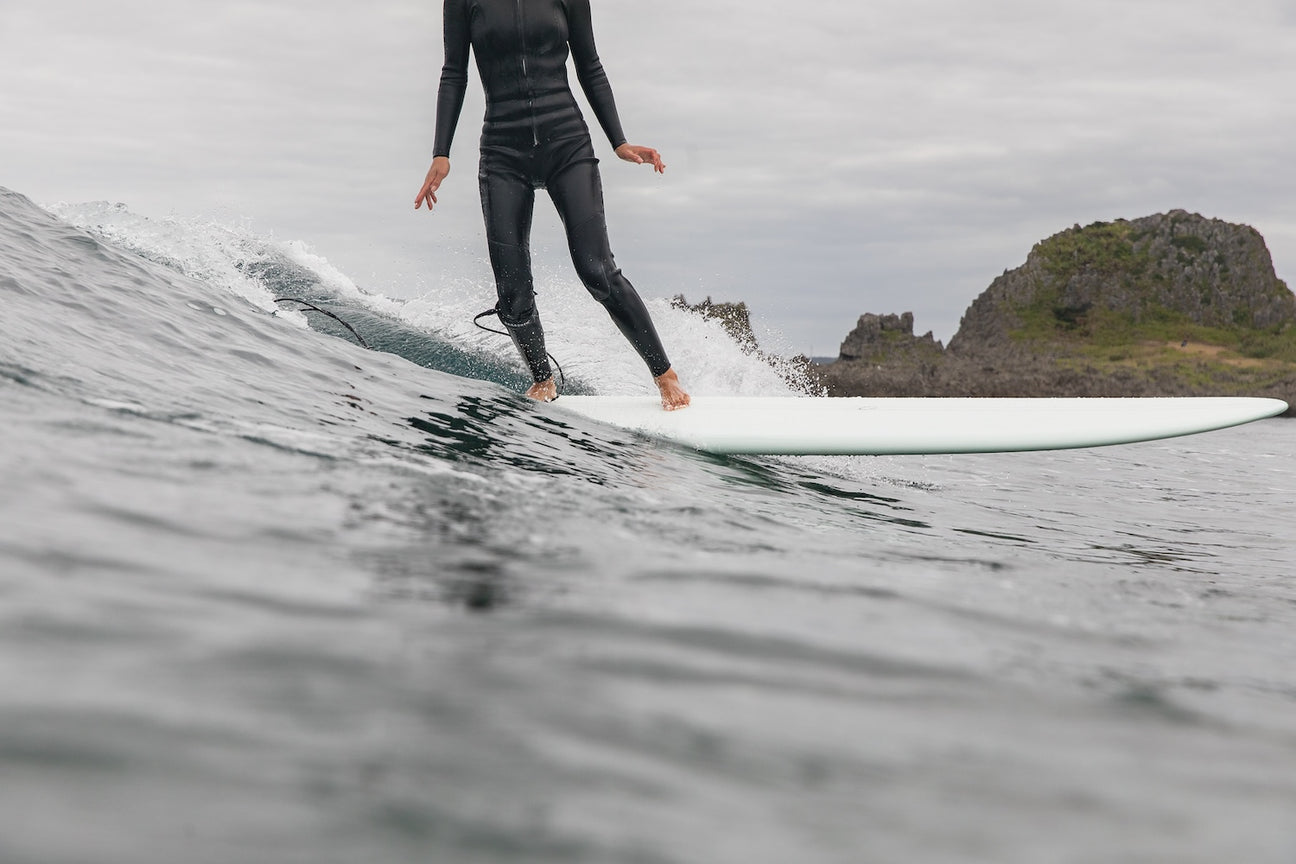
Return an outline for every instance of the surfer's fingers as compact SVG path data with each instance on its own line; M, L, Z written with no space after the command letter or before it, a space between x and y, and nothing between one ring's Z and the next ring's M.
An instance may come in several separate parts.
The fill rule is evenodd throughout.
M425 184L416 198L416 209L419 209L425 202L430 211L434 204L438 202L438 199L430 184Z
M641 164L651 164L657 173L663 173L665 166L660 153L656 149L649 147L637 147L638 155L642 158L638 159Z
M416 196L416 208L420 206L428 196L432 188L432 177L429 175L421 186Z

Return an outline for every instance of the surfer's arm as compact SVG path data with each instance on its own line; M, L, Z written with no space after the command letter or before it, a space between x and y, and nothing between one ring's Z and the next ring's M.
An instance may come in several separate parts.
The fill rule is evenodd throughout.
M609 80L599 58L594 41L590 0L568 0L567 7L569 42L572 57L581 87L599 123L615 150L627 143L616 108Z
M443 9L445 58L438 93L434 156L448 158L457 124L466 95L470 46L470 32L466 0L445 0Z
M620 122L609 80L598 56L593 34L592 17L589 0L567 0L570 49L579 82L597 119L619 158L637 164L650 164L659 173L664 172L665 165L656 149L628 143Z
M436 191L450 171L449 154L455 130L466 94L470 40L466 0L445 0L443 9L445 58L438 92L434 159L416 198L416 210L425 204L430 211L437 200Z

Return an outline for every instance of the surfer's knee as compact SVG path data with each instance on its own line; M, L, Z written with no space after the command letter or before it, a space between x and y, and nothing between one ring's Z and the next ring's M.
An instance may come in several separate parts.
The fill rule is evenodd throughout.
M589 294L597 301L606 307L614 307L620 304L617 303L616 291L612 284L608 282L586 282L585 286Z
M576 267L578 275L587 290L593 298L605 306L614 307L623 305L626 297L634 291L617 267L614 260L609 256L583 259L576 261Z

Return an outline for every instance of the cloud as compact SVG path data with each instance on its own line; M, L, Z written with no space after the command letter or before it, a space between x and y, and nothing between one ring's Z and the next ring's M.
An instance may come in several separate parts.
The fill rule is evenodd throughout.
M652 5L595 0L596 35L630 136L664 150L670 168L663 179L615 161L600 141L614 246L622 265L646 294L746 299L764 322L785 332L795 350L834 348L862 311L915 311L919 327L948 340L968 302L1003 268L1019 265L1034 242L1074 223L1141 215L1178 207L1254 225L1266 235L1282 276L1296 273L1296 181L1287 166L1296 120L1288 83L1296 78L1296 22L1290 2L1253 0L1243 14L1223 0L1151 0L1058 5L1018 0L827 0L798 7L772 0L666 0ZM475 82L462 119L443 205L430 217L411 208L429 154L436 83L441 61L439 4L418 0L269 0L220 4L197 14L161 0L125 0L111 5L66 0L7 11L0 43L0 75L13 84L0 99L0 182L43 200L121 199L140 211L246 216L275 233L305 240L362 283L399 296L440 278L484 277L484 254L474 178L476 129L483 102ZM537 213L537 256L544 268L563 268L566 254L556 218Z

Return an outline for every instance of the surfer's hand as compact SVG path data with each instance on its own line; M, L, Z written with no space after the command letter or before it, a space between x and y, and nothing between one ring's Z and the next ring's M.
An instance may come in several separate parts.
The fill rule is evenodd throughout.
M431 166L426 176L425 181L416 198L416 210L426 203L429 212L438 200L436 194L442 182L450 172L450 162L448 157L440 156L434 158Z
M623 160L637 164L651 164L657 173L664 173L665 165L658 151L650 147L641 146L625 143L615 149L616 155Z

